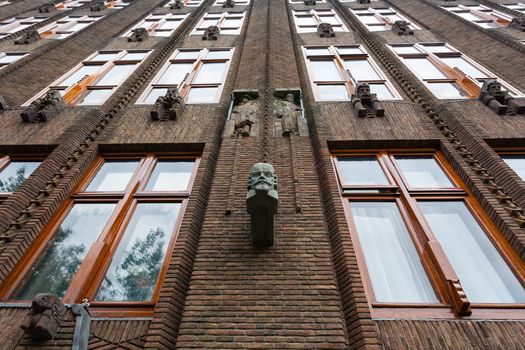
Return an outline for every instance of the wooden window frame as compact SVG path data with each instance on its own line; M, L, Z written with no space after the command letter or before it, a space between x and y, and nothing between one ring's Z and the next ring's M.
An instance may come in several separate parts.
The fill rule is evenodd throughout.
M90 310L94 316L151 316L155 305L158 301L162 287L171 258L171 253L174 248L200 162L200 154L184 153L131 153L129 154L109 154L99 156L83 178L75 187L61 206L0 287L0 297L7 303L20 303L20 300L9 299L19 291L30 276L30 270L39 260L42 254L53 239L57 229L76 203L116 203L97 240L92 244L77 271L73 276L62 300L66 303L79 303L85 298L93 300L112 261L113 255L118 247L138 204L150 202L158 203L165 202L181 204L176 222L168 243L162 266L158 276L152 299L148 301L133 302L129 301L92 301ZM186 160L195 161L186 190L180 191L145 191L146 187L158 161L165 160ZM114 192L96 192L84 191L107 160L138 160L137 165L124 191Z
M154 13L148 15L134 25L120 37L130 37L133 30L141 27L146 29L146 30L150 36L161 37L168 37L172 35L175 30L184 22L188 19L189 13L176 13L154 14ZM159 29L162 25L169 21L175 21L179 23L175 28L171 29ZM168 35L158 35L158 33L165 33Z
M45 159L46 155L44 154L12 154L10 155L0 155L0 173L13 161L36 161L41 162ZM14 192L0 192L0 203L7 199Z
M354 245L360 273L362 277L368 304L373 318L423 317L449 319L468 316L468 313L461 314L462 307L451 291L449 278L457 277L440 244L436 239L417 202L426 201L458 201L463 203L480 226L503 259L525 288L525 265L495 225L488 217L442 154L432 149L383 149L381 150L342 150L332 151L332 164L341 194L341 198L352 241ZM376 301L366 263L349 203L351 201L382 201L395 202L427 275L440 303L435 304L415 303L380 303ZM349 188L362 191L363 186L349 186L343 184L337 157L350 157L352 156L367 156L376 157L379 165L395 189L394 191L372 192L373 186L369 186L370 192L348 192ZM452 188L422 189L411 189L395 160L395 156L432 156L448 178L456 187ZM517 319L525 319L525 304L470 303L472 317L484 319L502 318ZM459 281L458 293L462 291ZM380 188L386 186L374 186Z
M85 29L91 25L104 17L103 15L80 15L78 16L67 16L56 21L38 30L41 38L56 39L60 40L65 38L77 32ZM76 30L72 31L68 29L80 23L89 23L86 27ZM67 33L67 36L58 38L56 37Z
M30 52L26 51L18 51L20 52L14 51L6 51L4 52L0 52L0 59L7 56L19 56L19 58L9 63L0 63L0 70L5 67L12 63L13 63L26 56L30 54Z
M30 28L39 23L49 18L45 16L32 16L28 17L20 16L16 16L6 19L0 21L0 38L10 35L14 34L24 29ZM25 24L30 24L26 27L18 30L13 30Z
M139 98L136 103L138 105L150 105L155 102L147 102L148 97L154 89L161 89L178 88L181 96L188 104L214 104L219 102L222 94L229 71L230 65L236 48L217 47L215 48L181 48L176 50L164 65L158 72ZM226 67L219 83L193 83L204 63L220 63L225 61ZM159 83L165 72L169 69L170 65L176 63L192 63L193 65L190 71L180 83ZM205 88L208 87L213 87L218 89L214 100L207 102L194 102L188 101L188 96L192 88ZM229 49L229 57L219 59L207 58L208 52L219 51L225 51ZM199 56L193 59L177 59L178 53L186 51L199 51Z
M341 19L335 11L334 9L307 9L303 10L292 10L296 31L298 34L313 33L317 33L317 28L321 23L325 22L320 18L329 16L334 18L333 19L339 23L337 25L331 24L334 26L334 31L339 32L348 32L349 30ZM297 19L300 17L305 17L313 19L316 23L313 25L299 25Z
M386 45L414 75L439 99L478 99L481 91L481 86L485 80L492 79L497 79L510 94L515 97L525 97L523 93L488 70L449 44L442 42L422 42L411 44L388 44ZM420 59L425 59L444 75L444 78L425 78L421 72L414 69L407 64L406 60L415 58ZM435 95L428 86L433 83L451 83L457 85L460 90L464 92L466 96L443 97ZM447 64L442 58L460 58L486 76L476 78L470 76L455 68ZM396 53L395 47L411 47L416 49L420 53ZM428 46L443 46L448 51L441 53L434 53L425 48Z
M490 28L484 27L479 23L492 23L500 27L508 27L513 18L513 17L505 14L485 5L479 4L473 5L469 5L457 4L455 5L445 6L441 6L442 8L455 15L479 26L486 29L492 29ZM479 18L479 20L469 19L460 16L459 13L469 13ZM476 8L482 8L481 10Z
M216 26L218 26L221 31L224 29L229 30L235 30L235 33L221 33L221 35L239 35L244 24L246 13L245 11L240 12L227 11L223 12L206 12L201 18L190 34L191 35L203 35L204 33L199 31L205 31L209 26L201 27L201 26L204 21L209 20L208 16L218 16ZM239 19L242 21L238 27L228 27L224 26L225 21L229 19ZM215 19L217 18L210 18Z
M366 82L371 85L378 84L384 84L393 97L391 98L382 98L382 100L402 100L401 96L385 74L370 55L366 51L362 45L356 44L354 45L340 45L336 46L332 45L321 46L317 45L313 46L308 45L302 47L304 61L307 69L311 87L316 101L323 102L333 102L350 101L358 82ZM380 79L376 80L363 80L359 81L352 77L351 73L344 67L344 60L366 60ZM318 81L314 80L314 72L309 63L311 61L330 61L334 62L341 79L336 81ZM341 99L322 99L316 88L320 85L344 85L347 92L347 98ZM337 48L354 48L358 49L363 53L353 54L339 54ZM326 49L331 52L327 55L309 55L307 49Z
M385 31L390 30L395 22L384 15L394 15L407 22L410 29L415 30L421 30L421 28L415 24L397 10L391 7L372 8L371 7L364 9L349 9L363 25L370 31L372 27L387 27L386 29L376 30L372 31ZM368 24L361 20L363 16L372 16L382 23L374 24ZM379 11L388 11L388 13L382 12Z
M525 157L525 148L523 147L497 147L499 148L495 148L495 150L500 157L506 155L514 156L519 155ZM507 164L503 158L502 159L507 167L511 170L520 178L521 178L519 174L511 167ZM525 183L525 178L524 178L520 180Z

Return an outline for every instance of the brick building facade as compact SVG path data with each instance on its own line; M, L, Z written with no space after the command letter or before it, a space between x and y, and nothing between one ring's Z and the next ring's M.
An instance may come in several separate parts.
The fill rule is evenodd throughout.
M68 349L79 346L81 321L68 307L52 340L36 340L22 330L36 292L57 293L67 306L90 300L89 349L523 349L525 344L525 112L525 4L512 0L442 1L438 0L316 1L274 0L190 0L76 1L12 0L0 3L0 183L0 349ZM275 220L275 244L269 248L252 246L250 216L246 211L246 185L253 164L271 162L278 178L279 207ZM44 121L26 122L20 117L50 90L60 90L66 105ZM157 98L176 86L184 103L171 118L151 119ZM496 80L512 99L507 110L498 110L479 98L488 82ZM365 81L377 95L384 117L365 104L364 118L356 110L357 84ZM295 125L288 131L275 106L291 94ZM241 125L235 116L241 109L245 95L257 106L253 122ZM335 35L319 35L319 24L330 23ZM218 36L204 40L208 26L218 26ZM147 240L163 239L153 251ZM29 44L15 44L25 34ZM400 35L394 27L407 25ZM131 29L144 28L143 36Z

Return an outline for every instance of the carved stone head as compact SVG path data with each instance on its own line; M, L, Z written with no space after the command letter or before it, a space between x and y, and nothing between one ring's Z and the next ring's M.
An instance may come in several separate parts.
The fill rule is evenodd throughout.
M43 312L52 308L54 304L60 301L60 299L56 296L52 294L42 293L40 293L35 296L32 302L32 308L35 313L43 313Z
M267 163L257 163L252 167L250 176L248 182L248 191L263 192L268 192L272 190L277 190L277 177L274 168L271 164Z
M482 94L498 95L502 93L501 87L501 83L500 83L496 80L486 80L483 85L481 91Z
M288 93L285 98L288 102L294 103L294 95L290 93Z
M242 95L241 99L240 104L244 104L249 102L253 99L248 95Z
M370 88L369 84L365 83L358 83L356 89L356 93L362 95L369 95L370 93Z

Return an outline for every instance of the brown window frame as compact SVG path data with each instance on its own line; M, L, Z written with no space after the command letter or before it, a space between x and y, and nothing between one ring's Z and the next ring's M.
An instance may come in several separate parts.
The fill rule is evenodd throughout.
M521 176L517 173L515 169L510 166L510 165L501 157L505 155L514 156L521 156L525 157L525 148L521 147L499 147L494 149L497 153L502 159L507 167L512 171L525 183L525 178L521 178Z
M345 216L353 244L369 307L373 318L408 317L455 318L469 315L464 307L470 306L473 318L499 318L525 319L525 304L470 303L466 296L462 299L470 305L461 304L461 284L455 294L452 290L454 285L452 278L458 279L452 267L417 203L425 200L462 201L521 284L525 287L525 265L496 226L490 219L445 158L442 153L433 149L382 149L380 150L332 150L332 163L337 179ZM369 274L349 203L351 201L384 201L395 202L435 293L440 302L436 304L414 303L381 303L376 301ZM445 174L456 187L452 188L422 189L424 188L411 189L395 161L394 156L430 156L432 155ZM376 157L379 165L392 186L349 186L343 184L337 157L350 157L353 156L363 156ZM382 189L382 192L372 192L373 188ZM352 189L361 191L351 193ZM368 188L371 192L362 192Z
M45 154L13 154L9 155L0 155L0 173L13 161L34 161L43 162L46 156ZM10 196L13 192L0 192L0 204ZM31 176L31 174L28 175Z
M52 240L56 231L76 203L115 203L115 206L97 240L92 244L77 271L73 276L62 300L66 303L78 303L84 299L93 300L111 263L113 255L118 247L138 204L146 202L169 202L182 204L168 244L162 267L158 276L152 299L148 301L90 301L92 314L99 316L151 316L155 305L158 301L161 289L171 257L176 242L200 161L199 154L190 154L157 153L135 154L107 154L98 157L92 166L61 206L0 287L0 296L3 301L20 303L21 300L10 299L24 286L24 282L30 275L31 268L36 264L48 245ZM186 191L144 191L158 160L183 160L186 159L195 161ZM83 191L98 172L106 160L138 160L137 166L124 191L116 192L95 192Z

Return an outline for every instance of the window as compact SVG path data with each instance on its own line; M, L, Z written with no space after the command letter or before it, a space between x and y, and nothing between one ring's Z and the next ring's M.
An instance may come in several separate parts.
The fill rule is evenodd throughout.
M425 85L437 98L446 99L451 99L478 98L483 82L488 79L497 79L510 94L515 97L520 97L524 95L496 76L492 73L469 58L448 44L442 43L420 43L416 44L388 44L389 48L399 56L402 61Z
M407 22L412 30L418 30L422 29L413 24L406 18L393 9L391 8L369 8L367 9L355 9L351 10L362 23L367 27L369 31L380 31L391 30L392 26L394 22L402 20Z
M295 4L300 4L304 5L304 0L287 0L290 2L288 3ZM326 0L316 0L316 3L326 3Z
M77 302L85 298L93 301L92 305L103 305L107 302L129 302L148 303L155 302L168 256L176 238L184 207L190 192L197 161L196 157L158 157L150 154L143 157L107 158L98 160L94 168L58 212L56 217L42 232L43 241L30 254L22 259L19 270L15 272L12 280L5 283L2 296L10 300L31 300L37 293L44 292L53 293L63 298L65 302Z
M55 7L59 10L67 10L82 6L86 4L90 4L93 0L67 0L56 4L55 3ZM104 3L106 8L114 8L119 9L124 7L128 5L129 3L122 0L105 0Z
M221 35L239 35L244 21L245 16L245 12L224 12L222 13L205 13L204 15L192 32L191 35L203 35L206 29L210 26L218 26L220 30Z
M359 2L359 0L338 0L341 2ZM371 2L374 1L379 1L377 0L370 0Z
M201 5L203 0L183 0L182 3L183 6L192 7L197 7ZM175 3L175 1L174 0L170 2L167 4L163 6L165 7L170 7L170 5Z
M504 160L507 165L515 171L518 176L520 176L523 181L525 181L525 154L513 153L503 153L505 154L500 154L502 159Z
M504 6L508 8L525 14L525 3L523 3L519 2L521 3L516 3L502 4L502 6Z
M4 156L0 158L0 200L3 199L12 192L15 192L18 188L31 174L40 164L42 162L36 158L23 158Z
M239 6L248 5L250 2L250 0L234 0L235 6ZM227 1L225 0L216 0L213 6L223 6L223 4Z
M186 101L186 103L215 103L219 102L221 94L228 71L233 52L233 48L216 48L212 49L178 49L160 71L139 99L137 103L142 104L153 104L159 96L165 95L168 88L178 88L181 95Z
M489 7L482 5L463 5L459 4L455 6L441 6L446 10L479 26L485 28L492 28L507 27L512 20L512 17L503 13L497 11Z
M186 18L189 14L176 14L169 13L165 14L152 14L146 17L146 18L135 25L128 31L122 37L127 37L131 36L133 29L140 28L145 28L150 36L155 36L168 37L173 33Z
M14 17L1 21L0 22L0 38L7 36L20 31L26 28L30 27L47 19L47 17Z
M0 7L3 6L7 5L11 3L10 1L0 1Z
M82 16L68 16L61 19L38 30L42 38L59 39L63 39L87 27L93 23L104 17L102 16L95 16L86 15Z
M394 100L401 99L401 97L376 64L367 53L362 46L356 45L350 46L312 46L302 47L307 63L310 80L313 87L315 98L320 101L348 101L355 90L357 83L364 82L370 84L371 92L376 93L379 99L386 100Z
M152 51L136 50L124 50L122 51L99 51L91 55L87 59L60 78L32 99L26 102L23 106L27 106L35 99L43 95L49 90L59 90L68 105L102 105L113 93L133 72L150 53Z
M293 11L293 13L297 31L299 33L306 33L317 32L317 27L322 23L329 23L332 25L334 32L347 32L348 30L334 10L330 9L324 10L307 10Z
M16 61L20 59L29 54L29 52L0 52L0 70L11 63Z
M459 314L468 315L469 301L473 309L503 306L523 306L525 302L525 290L524 286L525 266L494 225L490 223L457 176L446 163L442 155L429 150L417 152L360 152L336 154L333 159L348 214L352 238L358 250L358 257L370 302L377 315L399 315L401 308L426 307L443 311L450 316L449 305ZM468 299L460 302L464 290Z

